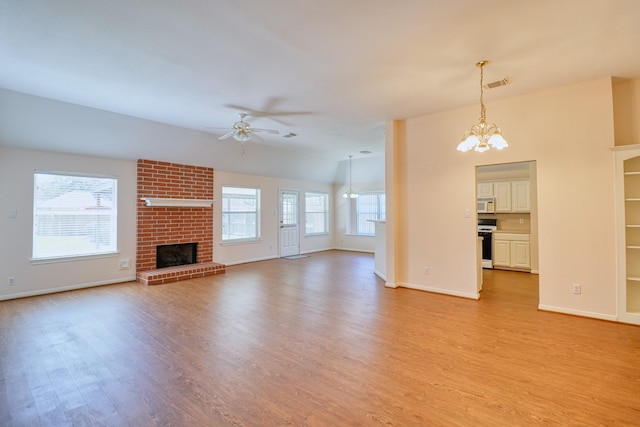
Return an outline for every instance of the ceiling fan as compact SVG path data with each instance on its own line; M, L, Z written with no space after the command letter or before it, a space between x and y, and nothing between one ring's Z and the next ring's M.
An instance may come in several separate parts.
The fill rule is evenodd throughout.
M243 143L252 139L259 141L261 138L253 133L262 132L273 134L279 134L278 130L254 128L248 123L244 121L244 120L247 115L246 113L239 113L240 117L239 121L235 122L229 132L219 137L219 140L224 140L232 137L239 142ZM215 128L207 127L207 129L229 129L227 128Z

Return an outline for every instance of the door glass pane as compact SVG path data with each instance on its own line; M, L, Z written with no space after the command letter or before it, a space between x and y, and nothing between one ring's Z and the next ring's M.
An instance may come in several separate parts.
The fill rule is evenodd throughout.
M297 194L291 193L282 193L282 204L281 208L282 216L282 225L297 225L297 219L298 215L297 210Z

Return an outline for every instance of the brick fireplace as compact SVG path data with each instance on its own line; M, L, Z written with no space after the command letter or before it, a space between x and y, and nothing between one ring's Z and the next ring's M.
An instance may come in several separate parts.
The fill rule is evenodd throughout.
M214 170L210 168L140 159L137 163L137 243L136 269L138 281L147 285L171 282L225 272L224 265L213 263L213 207L162 206L148 206L141 198L200 200L212 200L214 189ZM197 242L197 262L193 264L156 269L156 246L161 245L172 245Z

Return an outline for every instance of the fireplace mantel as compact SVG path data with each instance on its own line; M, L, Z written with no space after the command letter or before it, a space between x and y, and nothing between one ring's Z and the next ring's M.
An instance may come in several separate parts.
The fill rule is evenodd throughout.
M212 207L214 200L196 199L188 199L166 198L141 198L146 204L146 206L159 207L191 207L195 208L200 207Z

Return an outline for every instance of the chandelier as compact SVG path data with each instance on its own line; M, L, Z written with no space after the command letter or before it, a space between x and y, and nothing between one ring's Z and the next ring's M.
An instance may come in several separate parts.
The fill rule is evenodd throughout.
M483 67L489 62L486 60L482 60L475 65L480 68L480 101L481 109L479 122L466 131L462 140L456 150L464 152L473 149L478 152L483 152L493 148L500 150L508 146L507 142L503 137L500 129L494 123L488 124L486 121L486 108L483 101Z
M349 190L342 195L343 198L358 198L360 194L353 192L352 187L352 172L351 174L352 168L351 164L352 160L352 155L349 155Z

